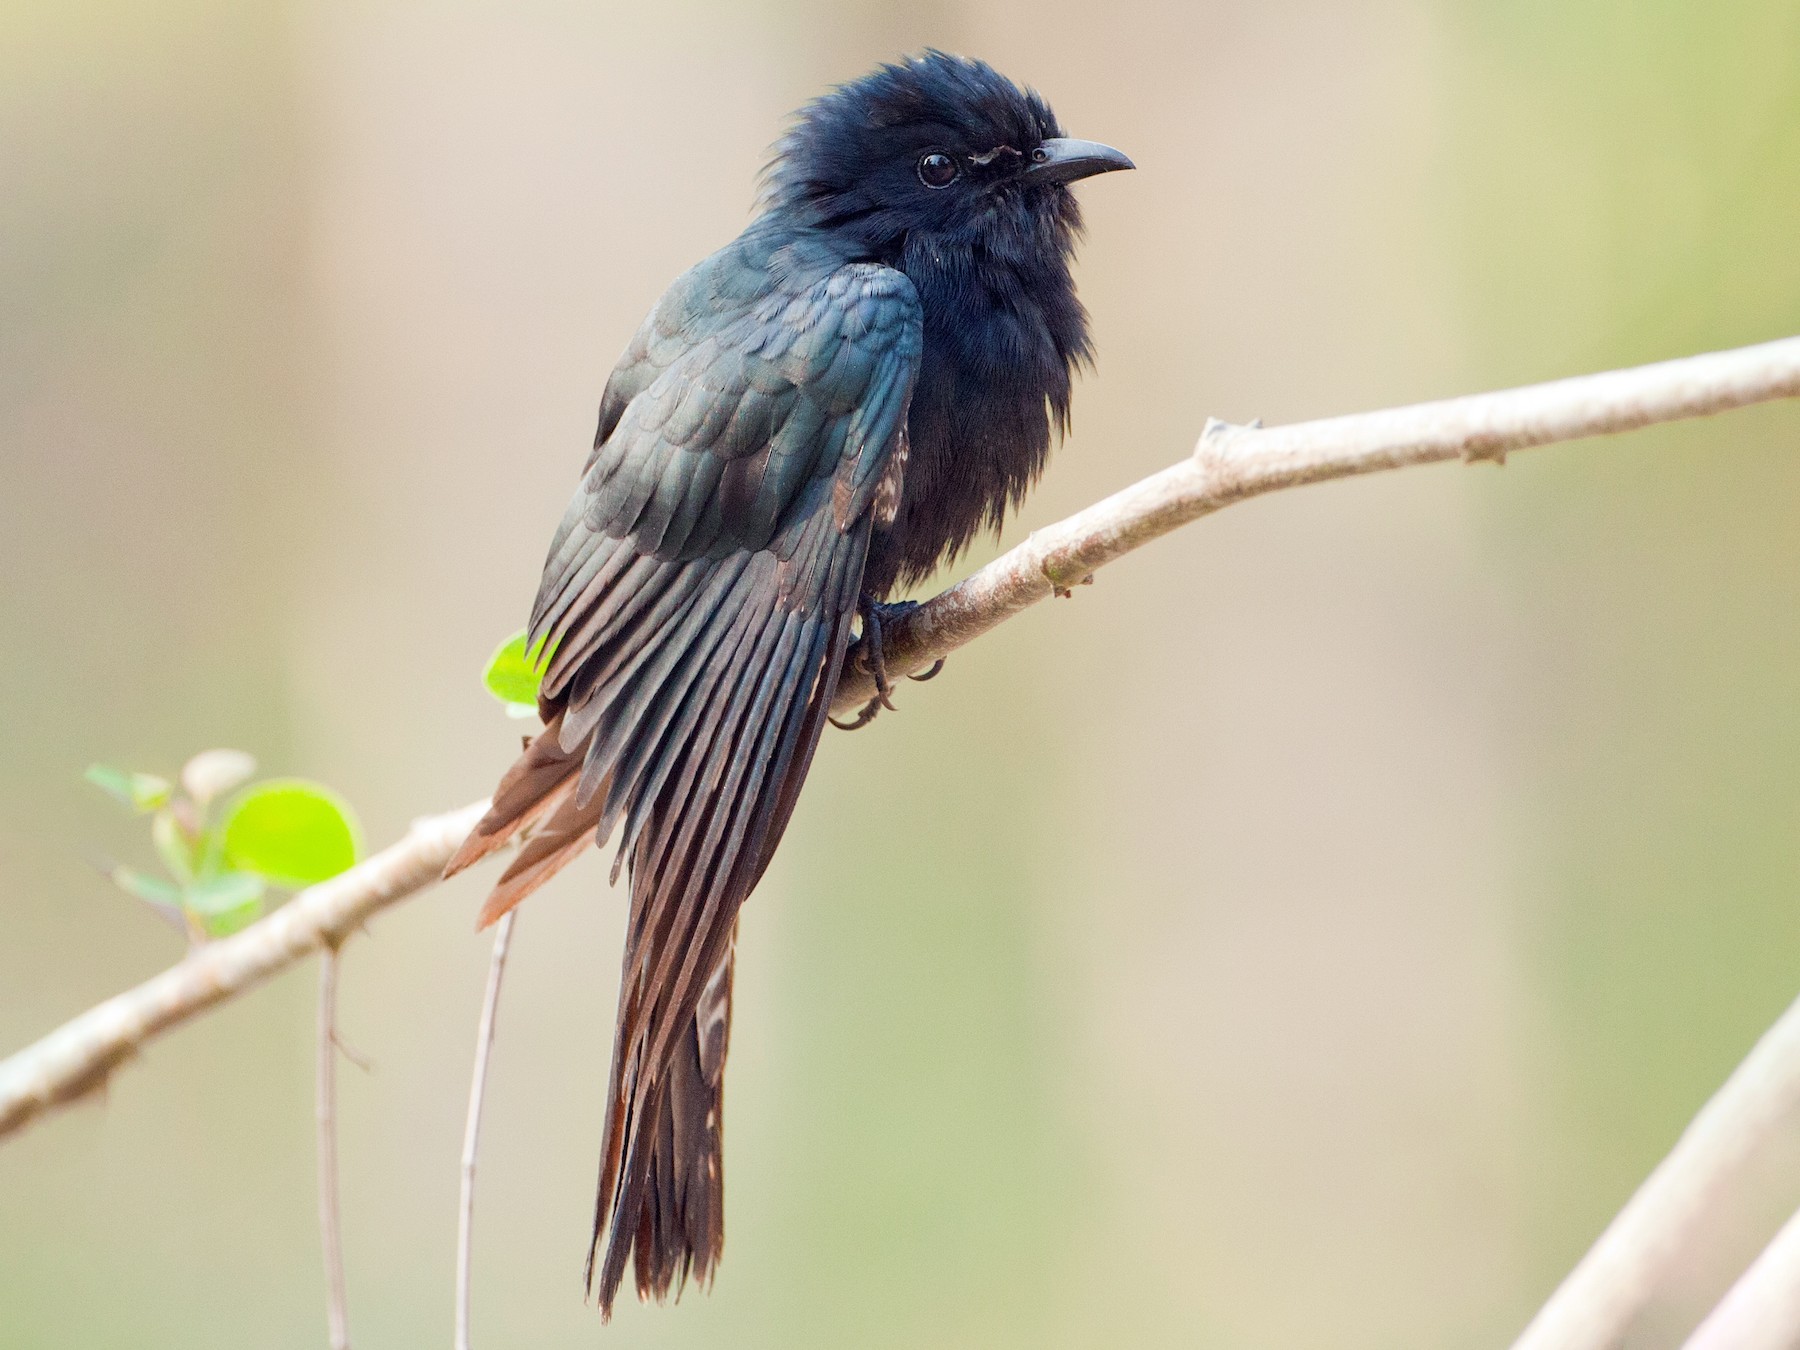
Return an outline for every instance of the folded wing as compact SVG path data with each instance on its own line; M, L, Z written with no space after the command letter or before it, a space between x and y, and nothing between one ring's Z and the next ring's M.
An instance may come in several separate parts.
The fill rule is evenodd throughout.
M552 651L541 690L546 729L502 783L493 809L455 864L464 866L528 824L532 834L482 911L490 923L597 837L624 828L614 869L629 858L632 893L589 1278L609 1309L633 1248L639 1293L661 1297L693 1271L708 1277L722 1241L719 1115L736 913L762 873L787 824L829 708L854 614L871 531L895 498L921 329L917 297L902 274L866 263L809 269L805 257L744 257L742 243L684 276L646 323L608 387L596 449L551 548L529 631Z

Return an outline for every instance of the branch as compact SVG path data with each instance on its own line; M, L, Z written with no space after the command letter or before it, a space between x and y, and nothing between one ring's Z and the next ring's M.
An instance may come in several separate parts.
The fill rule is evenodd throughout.
M1755 346L1477 396L1263 430L1209 422L1192 456L1043 531L886 629L886 657L893 672L919 670L1033 604L1087 580L1100 566L1226 505L1279 489L1388 469L1460 458L1500 460L1510 450L1638 428L1800 395L1800 337ZM247 989L314 949L337 944L372 914L431 883L487 805L481 803L417 823L402 842L331 882L309 889L280 911L232 938L209 945L169 971L91 1010L0 1066L0 1136L94 1086L149 1038ZM1791 1010L1753 1053L1525 1334L1520 1347L1599 1350L1642 1301L1709 1195L1728 1177L1800 1085L1800 1012ZM839 686L836 709L853 709L874 692L868 673L852 665Z
M1663 1282L1713 1201L1738 1177L1751 1153L1800 1105L1800 1000L1796 1000L1765 1035L1686 1129L1672 1151L1644 1183L1514 1344L1513 1350L1599 1350L1619 1342L1631 1320ZM1791 1234L1786 1246L1800 1247ZM1790 1262L1800 1251L1789 1251Z
M315 1115L319 1206L322 1249L327 1295L327 1321L329 1350L349 1350L346 1279L343 1255L337 1148L337 1111L336 1062L339 1052L336 1015L340 948L327 944L320 953Z
M1795 1214L1786 1224L1684 1345L1684 1350L1789 1350L1800 1341L1800 1213Z
M472 1237L475 1185L484 1099L503 977L517 910L510 910L501 919L495 933L486 988L478 1027L476 1056L472 1076L462 1156L456 1276L455 1350L471 1350L472 1268Z
M1456 459L1501 461L1509 451L1707 415L1800 394L1800 337L1764 344L1480 395L1263 429L1209 421L1192 456L1034 534L1006 554L884 629L884 659L892 675L921 670L1026 608L1084 582L1107 563L1227 505L1276 490L1384 470ZM876 691L868 672L852 661L841 679L833 710L847 712L865 703Z
M0 1139L47 1111L102 1085L109 1073L149 1040L212 1007L249 990L314 951L337 946L376 913L438 880L445 864L486 809L485 800L453 812L416 821L399 842L339 876L300 892L284 907L236 935L206 945L175 966L85 1012L0 1064Z

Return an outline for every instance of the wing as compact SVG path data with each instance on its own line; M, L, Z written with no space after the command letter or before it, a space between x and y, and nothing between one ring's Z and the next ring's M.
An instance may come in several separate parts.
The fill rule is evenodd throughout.
M537 829L482 913L492 921L597 835L602 841L623 823L618 859L630 858L632 896L595 1235L607 1239L597 1290L609 1306L635 1241L639 1291L662 1294L696 1265L704 1275L717 1255L721 1217L715 1188L686 1185L705 1164L717 1178L717 1112L692 1107L719 1086L733 921L784 831L832 700L877 508L890 505L922 335L918 299L904 275L865 263L813 272L782 249L752 268L727 251L682 280L647 322L607 389L598 444L551 548L529 631L552 646L541 693L547 730L505 780L468 851L472 858L529 821Z

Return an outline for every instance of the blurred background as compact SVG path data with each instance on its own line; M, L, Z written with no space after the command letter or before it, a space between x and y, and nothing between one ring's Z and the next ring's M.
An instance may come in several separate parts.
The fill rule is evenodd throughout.
M1282 494L1211 518L977 643L865 733L828 736L783 852L744 917L728 1100L729 1247L714 1291L667 1310L627 1305L606 1331L580 1296L624 906L592 857L523 912L496 1054L478 1224L476 1333L485 1346L1495 1346L1510 1339L1800 984L1800 410L1775 407L1633 436ZM518 742L477 678L494 643L521 625L613 359L667 281L746 223L756 171L788 112L827 84L928 44L979 55L1046 92L1071 132L1126 148L1141 170L1081 188L1091 230L1077 269L1102 356L1078 392L1076 429L1008 540L1186 454L1207 415L1286 421L1477 390L1800 332L1800 12L1787 0L1724 3L1071 0L413 3L5 0L0 29L0 1051L178 958L180 938L88 868L94 851L139 859L140 833L79 776L94 759L165 771L215 743L332 784L359 806L371 845L488 791ZM0 1341L9 1347L309 1347L324 1342L311 1138L311 968L158 1043L105 1094L0 1146ZM362 1348L448 1342L459 1139L487 943L470 931L486 871L390 912L346 952L342 1024L374 1070L344 1069L342 1139L352 1330ZM1800 1145L1765 1159L1634 1333L1636 1346L1673 1345L1800 1198Z

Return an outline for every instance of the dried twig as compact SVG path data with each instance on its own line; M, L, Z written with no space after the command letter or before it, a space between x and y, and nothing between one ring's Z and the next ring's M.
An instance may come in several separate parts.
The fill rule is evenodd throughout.
M339 1049L336 1031L337 986L340 954L337 946L329 943L321 949L319 987L315 1118L316 1122L319 1213L327 1299L328 1338L331 1350L349 1350L346 1277L343 1256L337 1149L337 1120L336 1063Z
M461 1162L461 1185L457 1255L455 1341L456 1350L471 1350L472 1233L475 1183L484 1096L504 970L517 910L508 912L498 923L494 938L485 995L479 1025Z

